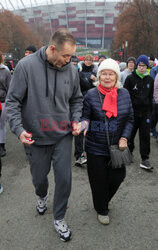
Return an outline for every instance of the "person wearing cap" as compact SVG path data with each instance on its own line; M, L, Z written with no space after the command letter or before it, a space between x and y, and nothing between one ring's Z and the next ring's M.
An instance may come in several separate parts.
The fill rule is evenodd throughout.
M36 52L36 47L33 45L28 46L25 50L25 56L27 56Z
M149 66L149 61L147 56L145 55L140 55L137 60L136 63L136 70L133 71L131 75L127 76L127 77L124 84L124 88L128 89L129 92L131 97L133 109L134 111L134 126L131 137L129 143L129 148L132 153L135 147L134 145L134 141L137 131L138 129L139 131L139 147L141 158L141 160L140 167L147 170L151 170L153 168L152 167L149 160L150 150L150 132L151 120L152 106L153 94L154 82L152 78L148 73L147 69Z
M127 65L126 62L120 62L119 66L120 70L120 72L122 72L126 69Z
M76 68L79 61L78 57L76 55L72 55L71 60L72 63Z
M153 96L154 96L153 100L154 98L153 103L153 109L151 123L151 133L150 133L154 138L155 136L157 143L158 141L158 134L156 130L156 126L158 122L158 74L157 74L154 81L154 92Z
M111 144L118 144L120 149L123 150L127 147L127 143L130 137L133 127L133 112L132 105L129 93L126 89L120 87L120 71L118 63L115 60L108 58L103 61L100 65L97 72L97 87L94 88L88 91L84 98L83 115L80 122L77 127L76 133L81 133L82 130L86 134L85 143L85 148L87 155L87 167L89 180L92 193L94 207L97 213L97 217L100 223L105 224L103 225L109 224L110 220L108 214L109 210L108 205L110 201L117 191L125 177L126 171L124 164L120 169L112 169L110 162L110 155L108 147L108 143L106 134L105 115L108 124L109 134Z
M71 63L76 67L78 71L82 68L81 67L79 64L79 60L77 56L76 55L72 55L71 59Z
M152 67L150 71L150 75L155 81L155 78L158 73L158 65L157 65L153 67Z
M151 118L151 124L150 135L154 137L155 138L157 138L158 133L157 132L156 128L157 120L158 106L155 102L155 100L153 97L153 106ZM156 64L155 63L155 57L151 54L149 58L149 68L147 69L149 74L153 77L154 81L155 79L155 75L157 75L153 73L155 73L154 70L156 69L152 70L153 66L154 68ZM150 73L151 71L151 75ZM155 83L154 84L155 86Z
M124 71L122 71L120 75L120 79L122 87L123 87L125 81L128 75L130 75L133 71L135 67L136 62L136 58L134 57L130 57L128 58L126 63L127 67Z
M100 54L98 57L98 62L99 60L98 68L100 66L101 62L105 60L106 58L107 57L103 54Z
M149 68L147 69L149 74L150 74L150 70L155 66L156 66L155 61L155 57L151 54L149 58L148 57L149 61Z

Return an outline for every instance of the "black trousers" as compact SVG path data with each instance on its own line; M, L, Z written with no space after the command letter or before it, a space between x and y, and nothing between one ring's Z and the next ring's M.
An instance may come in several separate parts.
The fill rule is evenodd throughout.
M146 115L138 116L134 115L134 125L130 140L128 145L131 152L133 152L133 151L135 147L134 143L134 139L136 135L138 128L139 130L139 149L142 160L149 159L150 149L150 136L151 118L151 114L144 114Z
M2 164L1 159L1 155L0 157L0 178L1 176Z
M110 159L108 156L108 158L104 156L98 156L87 153L87 167L89 180L92 193L94 207L98 214L105 215L107 215L109 210L108 208L108 204L109 202L115 194L118 189L120 185L123 181L125 177L126 173L126 171L125 167L118 169L112 169L110 165L108 164Z
M74 137L75 145L75 150L74 155L77 161L78 159L82 154L84 150L84 136L82 132L80 135L79 133L79 135Z
M154 129L156 127L158 120L158 104L157 103L153 103L153 109L151 119L151 129Z

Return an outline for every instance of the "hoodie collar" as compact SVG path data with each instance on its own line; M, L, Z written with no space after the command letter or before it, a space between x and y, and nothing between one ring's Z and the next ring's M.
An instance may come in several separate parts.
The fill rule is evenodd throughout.
M9 67L5 66L2 62L0 65L1 70L2 69L7 69Z
M57 74L58 72L62 72L68 69L70 64L69 62L68 64L63 66L62 68L58 68L53 65L49 63L46 57L46 50L48 46L45 46L41 48L37 53L37 56L39 52L40 59L44 62L45 73L46 85L46 97L48 97L49 93L49 85L48 72L48 68L49 68L55 71L54 76L54 89L53 93L54 93L53 99L55 106L56 104L56 92L57 78Z

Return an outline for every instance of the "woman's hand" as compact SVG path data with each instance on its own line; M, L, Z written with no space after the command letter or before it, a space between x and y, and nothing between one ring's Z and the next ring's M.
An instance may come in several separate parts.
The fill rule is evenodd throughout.
M73 130L72 134L76 136L78 135L83 131L84 131L84 135L85 137L88 129L88 125L89 125L88 121L84 121L77 123L73 123Z
M92 74L90 77L91 80L96 81L96 77Z
M121 137L119 141L119 148L120 150L124 150L127 146L127 139L123 137Z

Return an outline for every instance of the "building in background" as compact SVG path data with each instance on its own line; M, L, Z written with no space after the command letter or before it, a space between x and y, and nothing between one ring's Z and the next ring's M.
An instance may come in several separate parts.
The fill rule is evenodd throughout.
M32 27L36 24L45 26L43 27L52 35L59 27L64 27L68 28L76 39L78 45L88 47L101 48L110 49L112 41L114 36L118 13L117 2L99 1L92 1L82 0L84 1L73 2L65 1L62 3L55 3L51 1L45 5L39 5L28 7L23 6L23 8L14 9L12 13L22 16L27 23Z

